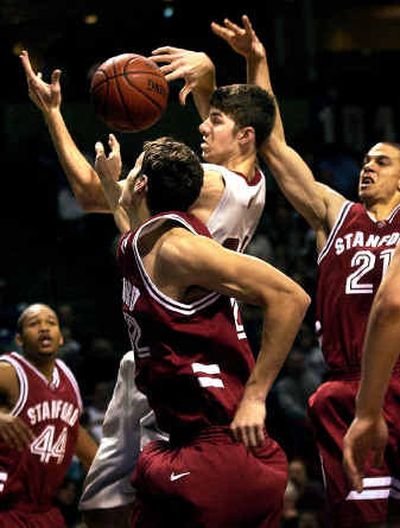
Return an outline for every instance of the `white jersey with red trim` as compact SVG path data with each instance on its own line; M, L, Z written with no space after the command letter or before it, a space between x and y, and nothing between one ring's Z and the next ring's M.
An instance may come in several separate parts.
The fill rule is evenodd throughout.
M225 186L224 192L219 203L208 220L206 225L213 238L229 249L243 252L253 236L261 217L265 203L265 177L261 171L256 169L255 177L249 183L244 175L230 170L222 166L211 164L203 164L204 170L216 172L222 176Z

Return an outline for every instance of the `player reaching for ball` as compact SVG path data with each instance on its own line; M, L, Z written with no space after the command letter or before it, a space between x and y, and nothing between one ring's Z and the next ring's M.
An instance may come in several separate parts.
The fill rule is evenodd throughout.
M208 57L203 53L173 48L168 48L177 60L169 65L170 74L179 78L181 74L186 81L181 95L183 100L190 88L201 114L205 118L199 129L203 136L202 151L204 160L221 165L206 165L204 182L200 196L191 211L206 222L215 239L230 246L244 250L256 227L263 209L265 197L265 184L264 177L256 164L257 148L268 135L273 123L273 104L268 95L256 88L245 86L224 88L216 92L208 115L210 100L215 88L215 77L214 66ZM91 470L84 495L83 508L100 509L98 526L107 525L104 509L118 508L134 501L133 491L129 484L131 470L135 463L134 458L126 453L139 452L140 442L140 428L147 424L147 419L140 424L140 419L149 411L144 398L134 387L132 376L133 363L132 356L128 353L123 359L113 399L105 420L104 437L99 453ZM108 211L109 207L96 172L80 152L69 133L61 113L60 70L53 71L51 83L47 84L32 71L26 51L21 57L28 81L30 95L35 104L42 110L60 160L76 196L86 211ZM107 160L107 169L112 171L115 178L119 177L121 166L119 146L112 134L110 138L111 153ZM264 110L256 109L258 114L255 122L248 118L254 108L252 101L254 93L262 97ZM114 434L116 425L131 433ZM106 442L108 447L107 456L103 448ZM236 118L240 112L241 122Z
M287 144L279 111L277 106L277 123L268 141L264 143L261 153L285 196L315 231L318 253L318 281L316 295L317 321L323 352L328 368L326 380L309 399L309 413L322 463L328 510L326 525L335 528L350 528L370 526L399 526L398 514L400 507L398 488L398 449L400 434L398 419L398 402L400 398L400 361L394 368L384 406L385 415L389 423L390 440L386 450L384 462L379 468L374 468L368 459L362 493L358 493L347 479L342 466L343 438L354 414L365 332L373 299L391 260L400 236L400 144L380 141L367 151L360 169L359 184L359 203L352 203L331 188L315 180L312 172L296 151ZM249 36L249 41L258 40L248 20L243 18L244 30L226 19L223 25L214 24L212 29L234 47L235 39ZM250 74L266 89L273 93L269 74L266 51L259 42L259 59L250 65L257 68Z
M160 528L168 526L215 528L232 527L279 528L287 477L287 463L283 452L265 431L266 403L267 395L291 347L309 303L309 298L295 282L265 262L224 248L213 239L205 225L187 210L200 193L204 171L196 155L185 145L168 137L144 143L143 151L124 183L120 198L112 210L119 215L120 209L135 222L143 221L138 228L123 235L119 242L117 258L123 281L122 308L137 363L136 382L148 397L160 423L170 435L170 441L149 442L140 455L132 479L138 491L137 509L134 526ZM240 313L235 300L260 306L264 317L260 351L255 361L240 323ZM110 184L119 188L111 177Z

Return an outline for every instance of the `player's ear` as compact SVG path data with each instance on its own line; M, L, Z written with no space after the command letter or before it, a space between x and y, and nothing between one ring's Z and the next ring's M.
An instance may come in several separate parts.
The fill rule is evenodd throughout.
M238 138L240 143L244 145L250 142L255 142L255 132L253 127L247 126L241 128L238 133Z
M20 333L16 333L15 338L15 342L20 348L23 344L23 342L22 337Z
M145 192L147 189L148 179L146 175L142 173L136 178L134 186L134 193L138 194L141 193Z

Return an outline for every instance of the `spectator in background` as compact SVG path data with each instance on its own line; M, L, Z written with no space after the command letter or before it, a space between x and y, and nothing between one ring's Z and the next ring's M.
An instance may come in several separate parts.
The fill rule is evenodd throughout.
M299 512L297 506L298 496L298 492L296 487L293 482L289 480L286 487L283 500L283 508L281 522L281 528L298 528Z
M325 502L324 490L321 481L314 478L310 478L308 468L308 461L300 457L294 457L289 463L289 467L288 471L289 475L289 480L296 488L298 495L296 505L299 511L316 511L320 517L322 515Z
M327 144L322 148L315 165L315 170L319 180L334 189L347 198L353 200L357 200L357 191L359 172L359 162L356 156L344 145L335 142Z
M102 436L102 427L105 414L110 399L112 394L113 381L98 381L95 385L91 402L85 406L85 414L86 418L85 423L86 427L95 440L100 443Z
M287 439L289 452L289 456L293 456L303 454L309 456L310 448L313 439L311 429L311 425L307 413L307 403L308 399L318 386L320 381L313 371L305 368L305 357L303 352L299 348L294 348L290 353L287 359L281 376L275 385L274 392L279 409L285 424L285 428L288 432L296 429L296 435L289 434Z

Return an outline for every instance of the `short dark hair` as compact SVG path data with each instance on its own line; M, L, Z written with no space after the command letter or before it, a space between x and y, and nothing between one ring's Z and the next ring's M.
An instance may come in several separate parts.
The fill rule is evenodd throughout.
M58 316L53 308L46 304L42 303L38 302L40 303L34 303L25 308L20 315L17 320L16 327L16 333L21 334L22 334L23 330L24 322L27 315L32 308L37 307L43 307L48 309L52 312L53 312L58 322Z
M186 145L169 137L163 137L156 140L145 142L143 150L144 154L141 171L148 179L147 204L151 214L174 210L186 212L199 196L203 181L203 168L197 155Z
M237 127L241 128L247 126L253 127L255 131L256 143L257 148L268 138L274 125L276 113L276 109L274 97L265 90L258 86L247 84L234 84L217 88L214 92L209 105L219 110L231 117L234 121Z

